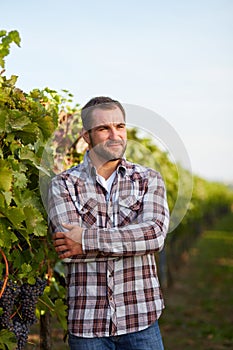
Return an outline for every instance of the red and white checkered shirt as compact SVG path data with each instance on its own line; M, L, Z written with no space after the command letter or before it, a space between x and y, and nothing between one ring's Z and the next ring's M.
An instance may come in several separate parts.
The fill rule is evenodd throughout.
M169 214L164 183L159 173L154 170L122 160L118 167L109 196L106 190L97 180L97 174L86 153L83 163L56 176L51 182L49 193L49 215L51 232L65 231L61 223L77 224L84 228L82 241L83 255L78 255L68 259L64 259L66 267L66 275L68 290L68 328L71 333L83 337L101 337L119 335L142 330L151 325L161 314L164 304L159 284L154 253L160 251L163 247L169 223Z

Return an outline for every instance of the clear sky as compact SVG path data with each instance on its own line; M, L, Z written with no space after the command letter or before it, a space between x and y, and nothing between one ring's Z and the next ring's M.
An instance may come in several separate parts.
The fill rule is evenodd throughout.
M146 0L142 1L132 0L120 0L116 1L106 0L65 0L17 1L9 0L1 3L0 12L0 29L18 30L21 37L21 48L13 47L6 61L6 75L15 74L19 76L17 86L27 92L35 88L49 87L56 90L67 89L74 94L74 101L83 105L90 98L96 95L108 95L124 103L138 105L149 109L159 114L174 128L184 143L190 158L193 172L208 179L233 182L233 0Z

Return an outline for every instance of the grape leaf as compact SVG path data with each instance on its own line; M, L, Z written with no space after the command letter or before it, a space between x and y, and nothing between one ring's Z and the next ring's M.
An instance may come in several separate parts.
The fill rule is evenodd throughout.
M19 187L17 188L22 189L26 188L28 180L25 174L23 173L17 172L19 171L13 173L14 181L14 187Z
M25 217L24 213L22 208L18 207L9 207L4 213L11 223L18 229L22 228L22 222L24 221Z
M9 31L9 36L14 43L19 46L20 46L21 39L18 31L14 30L10 32Z
M16 346L16 338L13 333L5 329L1 329L3 330L0 330L0 349L3 350L14 350Z
M4 132L6 129L6 123L7 115L7 111L3 109L0 109L0 132ZM0 95L0 101L1 99L1 93Z
M56 299L55 302L55 312L58 319L59 320L62 327L65 331L67 328L67 323L66 319L67 313L67 305L64 304L63 300L59 299Z
M31 161L34 165L38 166L39 165L39 161L36 156L35 153L31 150L29 146L24 146L26 147L23 147L20 151L19 155L21 160L27 160Z
M6 161L0 159L0 190L2 191L9 192L11 189L13 176L12 171Z
M37 235L45 235L47 231L46 227L47 226L40 223L44 220L39 210L31 205L27 206L26 206L23 208L26 225L27 229L27 233L29 234L33 233Z

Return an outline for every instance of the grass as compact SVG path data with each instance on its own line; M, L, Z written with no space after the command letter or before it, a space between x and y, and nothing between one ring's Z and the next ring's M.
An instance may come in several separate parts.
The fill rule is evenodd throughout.
M221 350L233 348L233 295L232 291L233 273L233 215L221 219L213 230L205 231L188 254L188 261L177 273L175 284L164 292L167 306L160 320L160 326L166 350Z

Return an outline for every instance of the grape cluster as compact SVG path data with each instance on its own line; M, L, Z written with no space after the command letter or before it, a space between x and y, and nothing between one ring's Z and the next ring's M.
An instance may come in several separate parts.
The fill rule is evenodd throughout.
M36 322L35 310L38 299L42 294L48 282L37 277L35 285L25 283L19 286L10 280L8 280L6 287L0 300L0 307L2 310L0 316L0 328L8 329L14 333L17 339L17 350L22 350L27 342L30 326ZM0 289L2 289L3 284L0 280Z
M35 284L31 285L26 283L21 286L21 311L23 320L29 325L31 325L35 323L36 322L35 309L38 298L38 297L42 295L45 287L47 283L45 280L37 279Z
M2 310L0 318L0 325L2 328L6 328L10 330L14 329L13 328L13 323L11 317L12 314L14 309L15 303L20 293L20 289L19 286L10 280L9 280L7 284L3 294L0 300L0 307ZM3 282L1 280L0 282L0 290L1 290L3 286Z
M13 331L17 339L17 349L15 350L22 350L26 344L28 339L29 327L29 325L22 320L19 316L15 316L13 320Z

